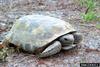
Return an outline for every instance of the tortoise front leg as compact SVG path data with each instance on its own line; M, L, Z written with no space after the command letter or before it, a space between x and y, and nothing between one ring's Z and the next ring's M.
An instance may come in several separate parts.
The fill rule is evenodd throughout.
M43 52L39 54L39 57L45 57L53 55L59 52L60 52L61 48L62 47L60 42L59 41L55 41L55 42L46 48Z

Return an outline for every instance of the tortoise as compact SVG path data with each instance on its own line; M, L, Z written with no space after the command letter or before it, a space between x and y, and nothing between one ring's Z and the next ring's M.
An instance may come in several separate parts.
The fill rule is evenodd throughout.
M57 18L45 15L34 14L32 15L27 15L20 18L16 20L8 34L6 36L2 43L4 44L2 45L8 46L9 42L10 43L16 46L21 48L25 51L29 52L30 53L34 53L40 57L47 57L55 54L61 51L62 50L69 50L77 46L82 40L82 35L75 30L69 23Z

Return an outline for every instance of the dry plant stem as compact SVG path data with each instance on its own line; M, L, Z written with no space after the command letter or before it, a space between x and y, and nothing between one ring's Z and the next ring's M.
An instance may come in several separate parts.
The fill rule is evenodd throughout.
M85 12L85 14L87 14L90 8L88 7Z

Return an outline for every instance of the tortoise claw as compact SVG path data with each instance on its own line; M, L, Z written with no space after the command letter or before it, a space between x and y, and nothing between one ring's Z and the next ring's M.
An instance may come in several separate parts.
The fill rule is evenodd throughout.
M74 48L78 45L70 45L68 46L64 46L63 45L62 50L69 50Z

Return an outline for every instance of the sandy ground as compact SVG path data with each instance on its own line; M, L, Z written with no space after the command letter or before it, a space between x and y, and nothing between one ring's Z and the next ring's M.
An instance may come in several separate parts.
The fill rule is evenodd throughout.
M85 11L85 8L83 8L78 5L79 3L74 0L31 0L13 0L11 3L11 0L0 0L1 1L0 4L1 5L0 8L0 40L2 40L7 33L9 31L13 24L13 21L21 16L29 14L33 14L35 13L47 15L59 18L66 21L71 23L75 28L76 29L81 33L82 33L83 37L83 41L79 44L78 48L72 50L66 51L62 51L59 53L55 55L51 56L47 58L40 59L36 57L36 56L32 54L22 53L19 54L15 53L11 55L7 58L8 60L8 62L4 63L0 63L0 67L80 67L80 63L100 63L100 29L96 29L95 26L95 25L97 22L100 23L99 21L97 21L90 23L83 23L81 17L80 18L80 13ZM99 7L97 8L98 10L96 11L100 12L99 9L100 9ZM2 2L4 3L1 3Z

